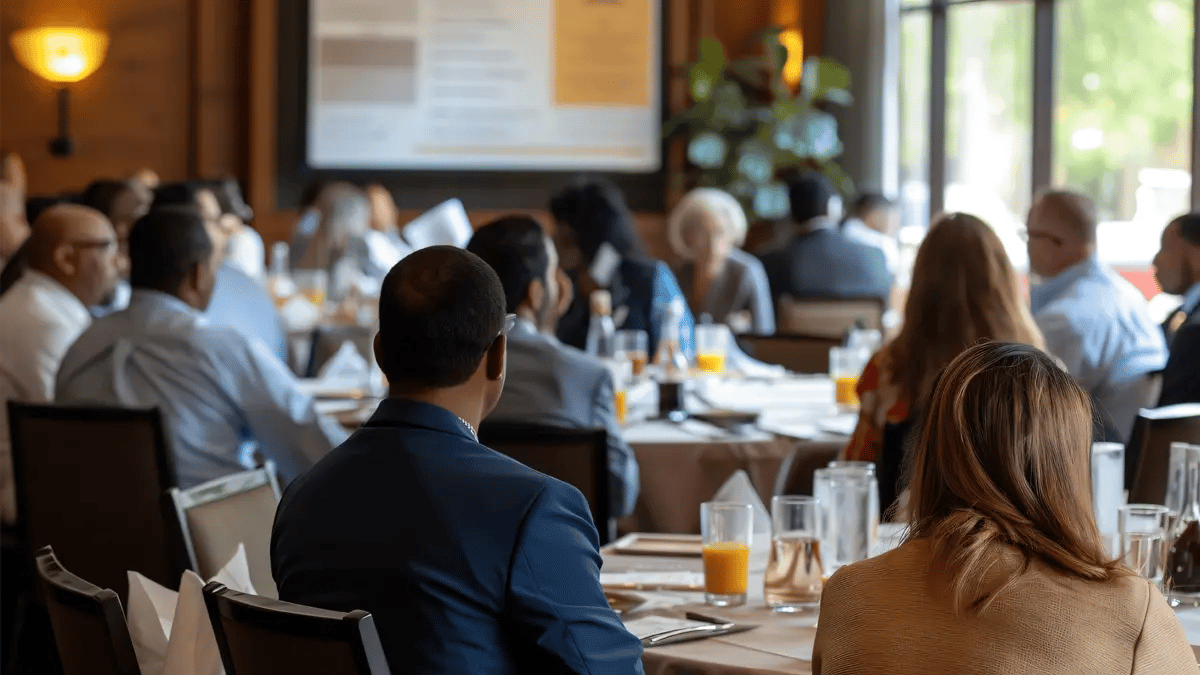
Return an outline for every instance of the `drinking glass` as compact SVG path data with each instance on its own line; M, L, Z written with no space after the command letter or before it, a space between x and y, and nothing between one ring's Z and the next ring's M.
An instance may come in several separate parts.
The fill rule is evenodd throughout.
M874 547L878 542L879 534L879 522L882 517L877 476L875 463L867 461L833 460L828 463L827 467L836 469L843 468L853 468L864 469L870 474L872 483L870 512L872 516L870 545Z
M707 372L719 374L724 373L727 347L727 328L722 324L702 324L695 327L696 362L699 369Z
M1100 442L1092 444L1091 472L1093 504L1096 523L1105 545L1106 554L1112 555L1117 554L1118 529L1117 516L1123 501L1124 487L1124 445L1117 443L1108 443Z
M745 603L748 580L749 556L753 533L753 508L752 504L729 502L706 502L701 504L701 527L703 535L703 557L706 603L716 606L737 606Z
M835 347L830 349L829 359L830 369L830 377L834 380L836 403L842 408L853 408L859 405L857 390L858 380L870 357L870 353L867 349L860 347Z
M292 272L292 277L298 292L302 294L316 307L323 310L327 299L328 287L328 273L321 269L297 269Z
M632 363L632 373L635 378L641 378L648 364L648 334L642 330L625 329L616 332L616 356L623 357Z
M1177 516L1186 504L1186 471L1189 455L1194 454L1200 459L1200 446L1191 445L1181 442L1172 442L1170 446L1169 464L1167 484L1165 499L1165 505L1173 516Z
M633 381L633 362L621 357L604 360L612 376L614 389L614 409L618 424L624 425L628 415L628 393Z
M827 577L842 566L870 557L872 523L878 516L872 517L872 495L875 484L873 473L863 468L827 468L814 470L814 494L821 506L822 559L824 571Z
M1154 583L1162 590L1167 542L1167 507L1158 505L1133 504L1119 507L1118 520L1121 559L1135 572Z
M764 596L767 604L777 612L795 612L819 607L823 582L820 540L820 507L816 498L809 496L776 496L771 500L772 538L769 558L764 577Z
M852 348L861 348L866 350L871 353L877 352L882 347L882 332L876 329L852 329L850 332L846 342L846 346Z

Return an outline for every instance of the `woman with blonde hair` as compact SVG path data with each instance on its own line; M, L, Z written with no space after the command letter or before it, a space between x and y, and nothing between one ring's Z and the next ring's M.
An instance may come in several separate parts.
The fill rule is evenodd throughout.
M988 342L967 349L949 364L934 387L915 446L908 509L910 528L903 543L889 553L838 569L824 588L813 653L813 672L827 674L885 672L894 675L949 673L969 675L1008 675L1014 673L1114 675L1197 673L1197 663L1184 632L1158 588L1111 559L1097 530L1091 496L1092 407L1088 394L1044 352L1025 344Z
M1017 342L1043 348L1043 338L1031 316L1016 273L998 236L986 223L972 215L951 212L935 220L917 254L905 308L904 322L899 334L872 357L858 381L858 392L861 404L857 426L844 453L844 459L876 462L882 508L886 511L898 493L904 445L914 418L919 414L932 389L933 379L950 361L972 345L984 339Z
M694 315L709 314L717 323L726 323L736 330L748 329L757 334L772 334L775 330L775 320L770 291L765 270L758 259L740 249L747 233L747 220L741 205L727 192L714 188L697 188L688 193L672 211L668 220L668 237L673 250L684 263L675 272Z

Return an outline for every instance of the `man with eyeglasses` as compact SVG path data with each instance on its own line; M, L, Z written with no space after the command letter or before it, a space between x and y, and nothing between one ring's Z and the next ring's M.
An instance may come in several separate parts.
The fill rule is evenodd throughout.
M437 245L414 252L393 267L382 283L375 353L390 386L389 394L362 428L288 488L278 508L271 541L272 571L282 600L338 611L365 610L372 613L386 659L394 673L641 673L641 646L609 607L599 582L598 536L582 494L573 487L535 471L478 443L475 430L496 404L505 385L507 334L515 317L506 314L506 293L496 273L478 256L458 248Z
M1120 437L1106 439L1126 442L1139 408L1154 404L1156 384L1153 374L1161 371L1167 360L1167 349L1161 330L1149 317L1146 298L1132 285L1096 257L1097 223L1095 204L1087 196L1064 190L1051 190L1040 193L1030 211L1025 234L1031 270L1041 281L1031 288L1031 307L1036 323L1044 334L1047 350L1062 361L1071 375L1091 394L1100 414Z
M90 307L102 304L112 295L118 278L118 239L112 224L102 213L80 205L64 204L50 207L37 218L27 243L28 269L0 300L0 423L0 512L5 523L13 523L16 513L12 483L6 402L10 400L39 403L53 401L56 371L70 346L91 322Z

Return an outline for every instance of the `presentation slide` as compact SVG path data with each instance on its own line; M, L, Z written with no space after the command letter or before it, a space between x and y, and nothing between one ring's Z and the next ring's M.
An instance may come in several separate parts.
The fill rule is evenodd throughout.
M313 0L311 4L308 109L308 163L318 168L477 170L592 170L653 173L661 163L661 62L659 0Z

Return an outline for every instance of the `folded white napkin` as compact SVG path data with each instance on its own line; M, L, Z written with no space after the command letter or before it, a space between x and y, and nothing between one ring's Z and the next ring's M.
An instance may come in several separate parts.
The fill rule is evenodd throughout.
M133 571L128 572L129 583L128 624L142 675L219 675L224 672L203 596L204 581L191 570L183 572L178 593L166 588ZM251 581L244 546L240 544L234 556L212 579L235 591L256 594Z
M763 363L749 356L740 349L729 326L723 326L727 334L725 342L727 348L726 359L726 365L728 370L739 373L743 376L748 378L777 379L786 376L787 372L782 366Z
M312 330L321 320L321 309L317 307L302 294L295 294L282 305L279 310L280 319L287 332L296 332Z
M328 388L336 385L350 388L362 386L370 373L370 366L358 350L353 341L347 340L342 343L337 351L319 370L317 378L323 388Z
M403 229L402 237L415 250L436 245L447 245L465 247L474 232L462 202L457 199L450 199L438 205L409 222Z

